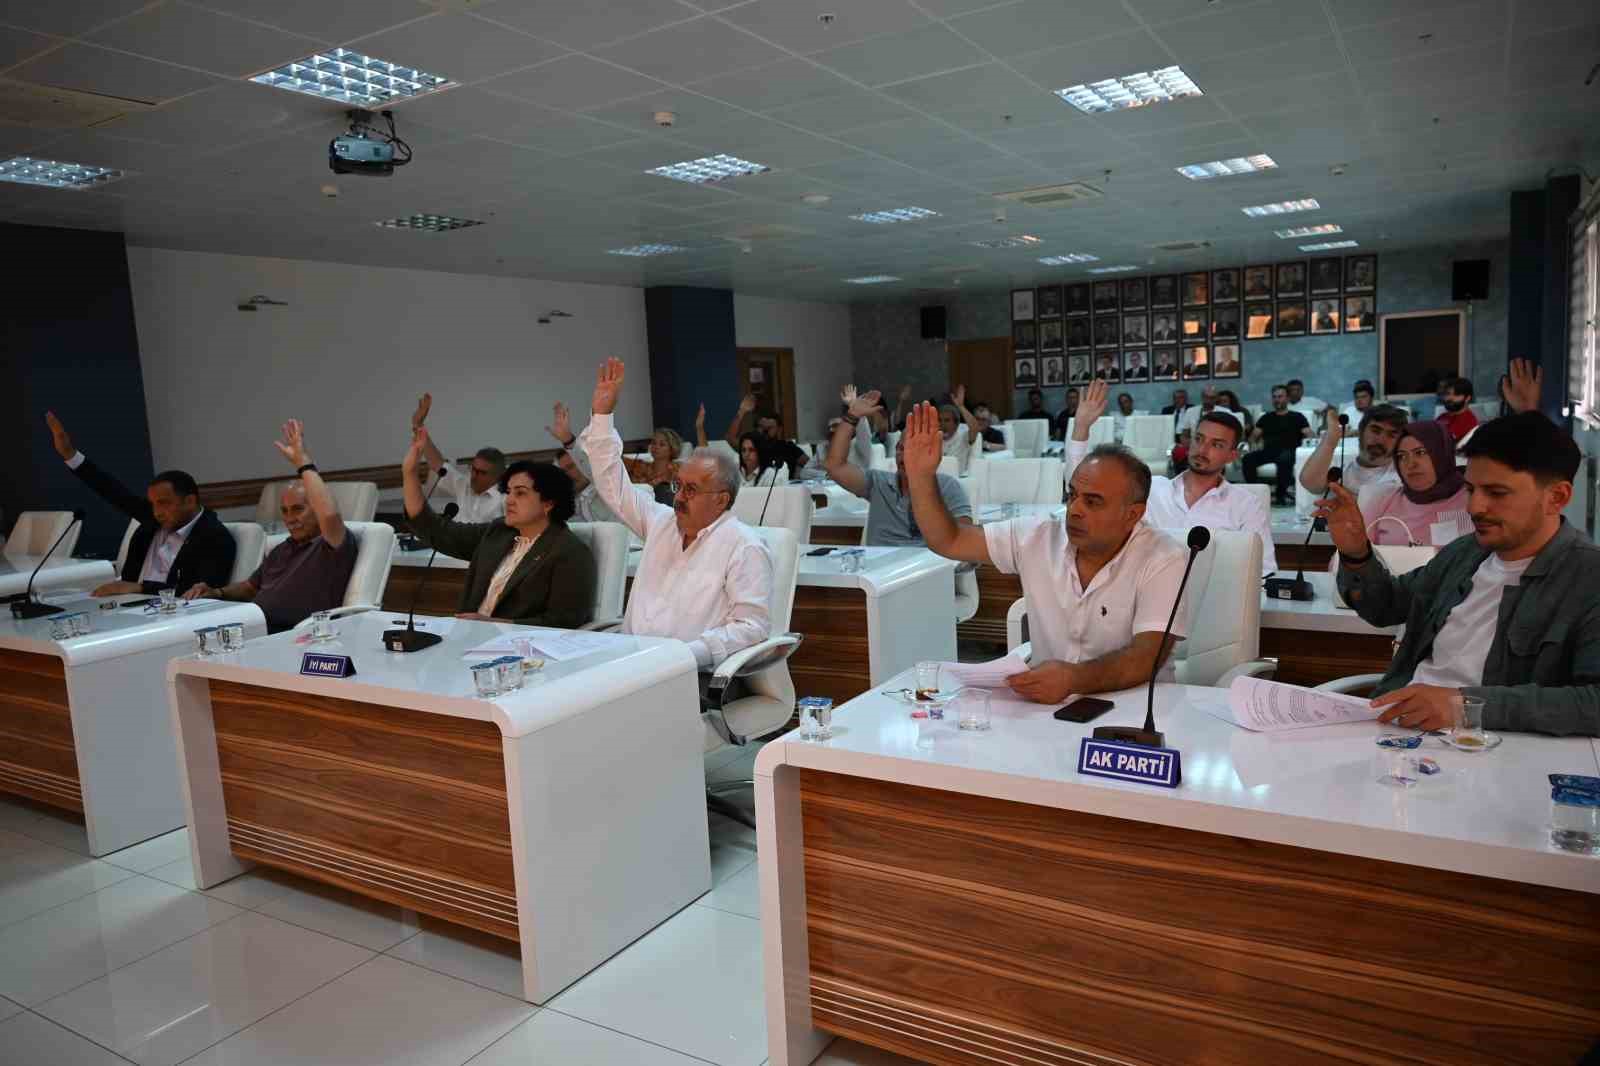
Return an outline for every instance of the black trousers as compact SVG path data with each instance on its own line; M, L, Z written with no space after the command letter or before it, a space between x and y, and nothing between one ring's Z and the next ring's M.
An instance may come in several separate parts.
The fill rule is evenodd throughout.
M1277 451L1263 448L1243 456L1242 465L1245 481L1253 483L1257 481L1256 473L1261 465L1276 464L1276 473L1274 495L1280 498L1291 494L1294 474L1295 449Z

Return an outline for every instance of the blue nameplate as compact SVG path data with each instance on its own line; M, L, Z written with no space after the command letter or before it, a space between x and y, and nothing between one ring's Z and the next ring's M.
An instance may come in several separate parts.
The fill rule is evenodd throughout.
M350 656L309 652L305 652L302 658L300 674L308 676L343 678L353 676L357 673Z
M1081 741L1078 768L1079 774L1174 788L1181 782L1181 758L1178 750L1083 737Z

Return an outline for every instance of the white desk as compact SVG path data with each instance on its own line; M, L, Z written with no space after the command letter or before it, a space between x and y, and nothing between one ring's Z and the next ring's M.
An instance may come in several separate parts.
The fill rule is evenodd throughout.
M440 553L433 560L431 571L427 569L429 558L433 553L431 548L421 548L408 551L395 550L390 576L383 593L382 606L389 611L407 611L415 601L418 612L440 615L452 615L458 611L470 562Z
M1310 686L1345 677L1384 672L1393 658L1394 642L1403 635L1404 626L1376 627L1364 622L1354 610L1342 606L1336 595L1335 578L1325 570L1308 570L1303 574L1313 587L1315 599L1307 602L1271 599L1261 592L1261 629L1260 654L1278 659L1277 679L1289 683Z
M772 1066L808 1063L828 1037L814 1026L935 1062L1202 1062L1224 1055L1235 1062L1416 1061L1444 1063L1575 1061L1600 1033L1600 991L1591 980L1600 951L1600 861L1550 847L1547 772L1596 773L1593 742L1509 734L1498 751L1474 756L1429 744L1444 773L1409 792L1376 784L1376 722L1267 735L1246 732L1200 711L1200 703L1225 699L1224 690L1163 685L1157 692L1157 723L1183 755L1183 784L1172 790L1078 776L1078 741L1094 727L1055 721L1046 707L997 705L990 733L962 734L953 721L912 720L906 707L874 691L834 711L835 739L809 744L793 733L766 746L755 764L769 1044ZM1125 692L1095 725L1140 723L1144 692ZM1489 1006L1502 1036L1478 1024Z
M166 665L173 657L194 651L193 629L236 622L245 625L247 639L266 634L263 613L252 604L211 602L187 606L171 616L99 608L100 600L54 592L45 599L90 616L90 634L57 642L49 637L51 617L20 621L0 615L0 789L84 815L91 854L103 855L184 825L185 816L167 700ZM114 603L147 598L117 597Z
M503 632L533 630L502 623L458 621L442 644L410 655L385 652L378 641L391 616L386 612L346 617L334 642L303 646L289 632L264 638L229 658L176 660L169 670L197 884L207 888L261 862L521 943L525 999L544 1002L711 887L696 666L685 643L614 635L611 648L530 673L524 689L490 700L476 699L464 652ZM350 654L359 673L346 679L299 675L303 652Z
M33 581L35 593L54 589L73 588L90 589L115 578L115 571L111 563L105 560L83 560L53 556ZM40 561L41 556L7 555L0 554L0 596L12 596L26 591L30 575Z

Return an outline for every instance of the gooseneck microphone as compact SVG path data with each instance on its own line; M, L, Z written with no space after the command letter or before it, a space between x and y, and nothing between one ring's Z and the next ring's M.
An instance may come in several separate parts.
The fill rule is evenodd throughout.
M1190 529L1187 538L1189 554L1178 592L1162 635L1162 639L1148 684L1147 701L1147 714L1143 727L1105 726L1094 728L1093 735L1094 739L1111 740L1159 748L1164 746L1164 734L1156 730L1153 706L1156 683L1164 658L1159 651L1165 649L1193 566L1198 554L1208 547L1211 537L1208 527L1197 526Z
M63 607L47 604L34 599L33 587L36 576L71 529L84 520L86 513L83 509L75 509L72 513L72 519L41 559L30 576L26 590L19 599L12 599L11 610L15 619L24 620L37 618L55 614L64 611Z
M406 629L393 629L385 631L382 637L383 645L390 651L405 653L423 650L441 642L443 638L439 633L419 632L415 629L415 613L420 594L429 576L432 564L439 550L434 547L412 599ZM459 505L452 501L444 506L442 513L443 520L450 521L459 513Z
M776 473L783 465L781 459L773 458L764 461L757 476L758 484L762 474L771 469L774 475L769 483L769 488L756 526L763 525L766 512L776 485Z

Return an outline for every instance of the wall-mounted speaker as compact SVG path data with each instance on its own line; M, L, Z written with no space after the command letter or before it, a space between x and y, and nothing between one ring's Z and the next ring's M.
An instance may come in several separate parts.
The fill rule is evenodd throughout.
M946 339L946 308L942 306L931 306L921 308L921 339Z
M1486 259L1458 261L1453 262L1452 285L1452 301L1485 301L1489 295L1489 283L1490 261Z

